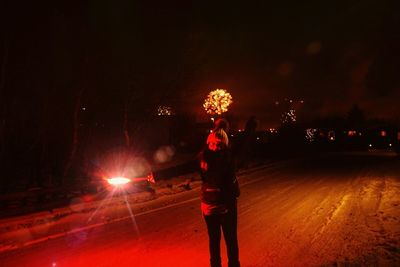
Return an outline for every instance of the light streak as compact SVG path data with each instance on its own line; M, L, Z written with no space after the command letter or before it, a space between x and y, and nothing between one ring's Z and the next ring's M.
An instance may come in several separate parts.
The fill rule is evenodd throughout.
M90 216L87 221L87 224L91 222L94 217L95 217L98 212L102 207L106 207L110 202L113 196L116 191L117 188L115 186L112 191L101 201L99 206L96 209Z
M126 192L124 190L124 200L125 202L130 215L130 217L132 221L135 231L138 237L140 237L140 233L135 217L133 213L129 202L128 201Z

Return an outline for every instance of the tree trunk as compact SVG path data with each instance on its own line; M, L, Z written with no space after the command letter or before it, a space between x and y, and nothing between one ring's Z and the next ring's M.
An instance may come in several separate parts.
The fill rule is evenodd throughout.
M131 143L129 132L129 126L128 109L128 103L125 103L124 112L123 133L124 131L125 146L130 149Z
M3 60L2 59L0 78L0 97L2 100L1 107L0 130L0 158L2 158L5 151L4 152L5 143L6 117L6 95L5 90L6 72L6 68L8 60L8 52L9 48L8 45L8 41L5 37L4 45Z
M82 95L84 90L82 87L79 92L77 97L75 106L74 110L73 123L73 127L72 146L71 151L70 153L64 169L62 181L62 184L64 184L66 176L67 176L69 171L70 171L72 165L75 160L77 149L78 151L79 139L79 129L80 123L79 118L79 114L81 107L81 103Z

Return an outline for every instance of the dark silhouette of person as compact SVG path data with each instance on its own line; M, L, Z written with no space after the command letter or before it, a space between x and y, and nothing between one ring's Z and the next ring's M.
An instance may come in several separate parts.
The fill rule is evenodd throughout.
M211 132L207 139L207 146L200 154L200 162L202 183L201 194L201 208L207 227L209 239L209 243L210 261L211 267L221 267L220 243L221 237L221 230L222 228L227 249L229 267L236 267L240 266L237 233L237 197L240 195L238 183L236 179L234 161L229 145L228 136L224 130L221 128Z
M257 123L255 116L251 116L246 123L241 142L239 150L239 161L238 163L239 167L243 168L247 168L249 164L253 157L255 148L256 133Z

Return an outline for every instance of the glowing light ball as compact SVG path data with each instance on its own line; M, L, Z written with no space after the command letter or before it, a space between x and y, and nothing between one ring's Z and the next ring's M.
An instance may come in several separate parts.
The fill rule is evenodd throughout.
M208 114L214 115L217 114L219 115L223 113L228 111L228 107L233 101L232 102L232 97L228 91L224 89L217 89L210 92L204 102L203 106L205 110Z
M115 177L107 179L107 182L112 185L115 186L121 186L126 184L130 182L131 180L127 178L123 177Z

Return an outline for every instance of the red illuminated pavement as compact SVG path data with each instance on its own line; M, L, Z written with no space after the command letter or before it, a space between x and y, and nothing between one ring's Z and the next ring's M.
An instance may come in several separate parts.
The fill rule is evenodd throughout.
M242 266L400 266L400 161L391 154L371 155L333 155L272 165L240 177L242 194L239 201L239 243ZM203 266L208 266L208 253L206 229L199 210L198 191L188 193L175 204L144 213L139 213L135 218L140 234L137 234L133 221L129 219L104 225L19 249L0 254L0 266ZM226 266L226 257L223 253L224 266Z

